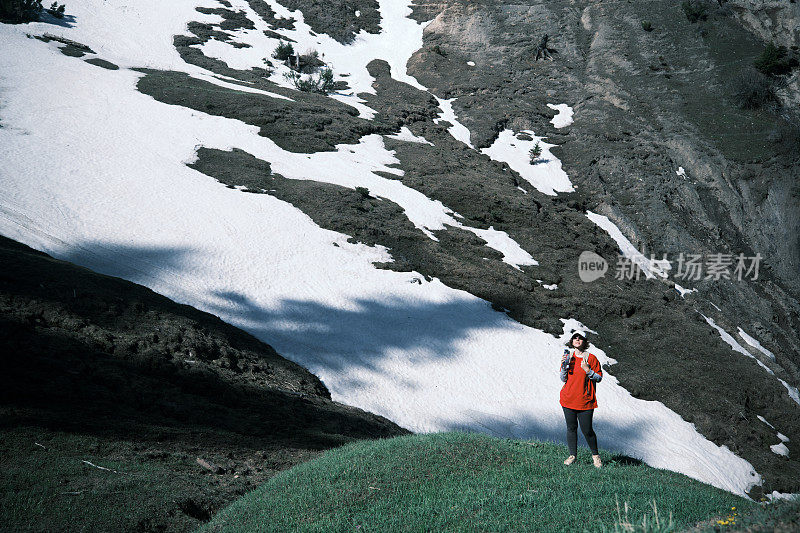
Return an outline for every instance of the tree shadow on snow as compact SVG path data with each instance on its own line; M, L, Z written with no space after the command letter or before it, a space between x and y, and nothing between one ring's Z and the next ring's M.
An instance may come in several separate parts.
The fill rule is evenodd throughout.
M76 22L76 17L73 15L65 14L63 18L59 18L55 17L45 11L41 14L38 22L49 24L66 28L73 28Z
M336 308L312 301L284 299L274 309L259 305L243 294L227 291L214 293L220 303L206 310L216 314L236 318L235 324L277 348L290 345L294 356L302 353L333 371L344 372L354 368L376 369L385 357L403 357L403 364L413 364L435 359L440 360L454 357L460 353L455 344L480 331L508 326L510 321L505 314L493 311L486 301L472 299L433 304L415 302L389 297L383 300L359 299L349 303L349 308ZM403 356L396 355L398 351L406 352Z
M102 274L118 277L146 286L151 286L155 280L161 284L168 283L164 278L165 274L177 275L190 264L191 256L198 252L187 248L165 247L148 247L96 241L92 241L74 245L68 252L52 255L58 259L70 262Z
M328 439L308 435L337 433L336 428L349 427L348 434L376 435L393 430L336 415L320 416L317 408L301 398L281 392L259 390L221 380L215 374L190 369L166 372L147 362L122 361L99 352L97 347L77 339L59 338L54 330L51 338L37 340L42 350L34 353L29 348L37 345L27 337L19 339L21 358L7 360L6 400L27 409L58 405L88 416L71 417L78 427L112 427L124 432L113 420L124 420L126 428L152 422L180 431L222 429L229 440L236 434L271 434L279 427L286 433L287 442L295 442L298 434L318 448L331 445ZM355 369L379 370L388 357L400 365L452 358L461 353L458 343L512 324L506 315L492 310L487 302L473 298L431 304L389 297L382 300L358 299L341 308L298 299L284 299L274 306L259 305L253 298L235 291L218 291L191 297L211 303L201 307L244 329L297 361L352 378L347 387L365 387ZM163 270L173 277L192 267L194 250L163 247L141 247L109 243L91 242L75 246L61 257L104 273L144 282L156 280L164 284ZM565 443L565 428L555 394L552 409L542 410L543 416L499 416L478 403L436 423L442 430L480 432L502 437ZM611 461L625 466L640 463L627 454L643 445L644 434L641 424L627 424L607 418L601 408L596 414L594 423L601 449L616 452ZM64 279L68 275L49 272L55 268L44 259L19 268L18 276L38 277L37 268ZM38 420L38 424L65 429L60 410ZM294 420L291 429L277 420ZM583 436L579 433L579 446L586 446ZM102 284L90 290L108 291ZM167 369L169 360L158 363ZM415 384L408 382L409 393ZM24 246L10 243L11 248Z

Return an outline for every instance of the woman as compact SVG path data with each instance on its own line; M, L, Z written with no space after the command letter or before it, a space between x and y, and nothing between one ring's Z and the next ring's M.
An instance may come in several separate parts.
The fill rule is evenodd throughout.
M574 350L566 349L562 360L560 377L564 383L560 395L560 403L563 409L567 426L567 442L570 455L564 462L565 466L575 462L577 453L577 433L578 423L591 451L594 466L598 468L602 467L602 462L598 452L597 439L592 427L592 419L594 410L597 406L595 394L596 383L600 382L602 378L602 371L598 359L592 354L585 351L588 347L585 331L575 331L567 344Z

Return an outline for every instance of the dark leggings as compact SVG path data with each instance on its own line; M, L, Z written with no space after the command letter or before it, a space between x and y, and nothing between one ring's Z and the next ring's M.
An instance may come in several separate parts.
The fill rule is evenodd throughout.
M594 409L582 410L576 410L568 408L562 406L564 413L567 426L567 442L570 455L577 455L577 433L578 423L580 422L581 430L591 451L594 455L598 454L597 438L595 433L592 428L592 419Z

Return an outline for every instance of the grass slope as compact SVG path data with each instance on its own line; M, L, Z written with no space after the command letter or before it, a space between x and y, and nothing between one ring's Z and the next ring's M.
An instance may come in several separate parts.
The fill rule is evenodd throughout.
M653 512L653 501L661 517L672 515L675 527L685 527L730 512L732 507L745 511L756 505L745 499L672 472L654 469L629 458L601 453L607 466L599 470L591 466L589 454L581 449L578 463L567 468L562 462L566 455L565 447L551 443L518 441L463 433L404 436L386 440L357 442L328 452L318 458L281 473L217 514L205 531L493 531L600 531L613 528L618 519L618 506L629 505L628 521L635 523Z

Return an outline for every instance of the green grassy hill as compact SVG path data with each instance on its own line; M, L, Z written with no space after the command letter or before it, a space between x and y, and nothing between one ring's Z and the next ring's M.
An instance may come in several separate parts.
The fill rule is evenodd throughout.
M645 515L652 523L655 504L662 527L671 520L675 530L705 522L714 524L716 518L749 511L758 506L753 502L673 472L654 469L627 457L602 454L606 467L597 470L591 465L589 453L582 450L577 464L567 467L562 462L566 455L566 447L550 443L517 441L474 434L451 433L408 436L349 444L279 474L217 514L205 531L550 531L613 531L621 519L632 523L640 523Z

